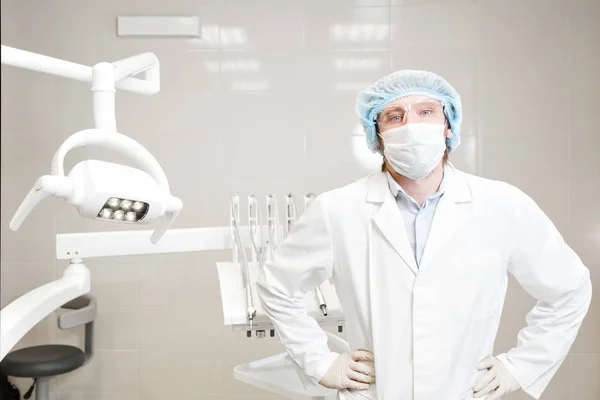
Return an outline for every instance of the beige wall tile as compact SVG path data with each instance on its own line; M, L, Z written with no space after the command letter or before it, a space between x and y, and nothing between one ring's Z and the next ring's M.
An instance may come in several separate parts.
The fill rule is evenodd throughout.
M579 400L596 400L600 395L600 370L600 354L575 354L571 356L572 360L572 375L571 398Z
M51 392L50 396L50 400L135 400L139 399L138 392L121 392L103 391L99 392L79 391L74 391L72 392Z
M554 51L540 49L510 50L489 48L480 52L479 90L480 108L480 137L479 155L482 175L489 178L502 180L517 186L531 196L551 219L562 233L566 232L568 221L567 207L568 203L568 160L565 154L569 141L568 118L558 118L553 121L545 117L548 103L563 103L569 95L569 85L565 74L569 67L565 55L560 56ZM552 174L547 172L551 166Z
M573 373L571 355L569 355L565 360L542 395L541 399L546 400L562 400L577 399L576 397L572 397L571 388L571 383L574 378Z
M1 136L1 162L2 168L15 168L22 169L24 174L20 177L32 186L38 176L26 174L31 170L32 159L41 162L46 174L50 173L50 164L56 148L54 138L54 88L55 78L51 76L13 67L3 66L1 70L2 87L1 94L4 101L1 102L1 112L3 117L1 121L2 138ZM22 157L27 153L29 157Z
M138 281L139 283L138 270L138 265L133 263L127 262L125 258L122 258L120 263L113 263L105 261L105 259L91 259L85 263L90 270L91 278L91 294L96 297L97 302L100 307L121 306L131 306L139 304Z
M41 202L29 215L23 222L20 228L16 232L10 229L9 224L20 205L34 185L38 178L49 173L51 159L41 164L35 156L29 165L20 167L2 167L1 172L1 199L0 234L2 238L1 255L2 262L14 263L26 262L47 263L47 267L40 267L40 271L44 268L53 269L51 265L55 255L54 243L55 223L56 219L55 211L58 199L48 198ZM42 275L53 277L54 273L50 271L49 276L42 271Z
M303 107L303 113L309 115L316 111L320 108L318 104L314 104L312 97L317 97L324 94L342 94L354 98L356 91L367 86L367 85L392 71L390 67L390 52L381 50L343 50L321 49L315 50L308 48L301 53L302 77L303 92L310 98L305 101L312 107ZM343 107L344 115L352 115L354 108ZM324 111L340 107L331 103Z
M568 3L555 1L551 3L541 0L522 2L510 2L508 6L506 2L486 1L479 5L479 31L482 47L507 48L530 48L534 47L559 48L565 48L571 45L568 39L569 34Z
M138 390L139 386L139 352L136 350L97 350L89 364L71 373L54 378L51 382L51 391L58 392L104 391L125 392L134 392Z
M572 349L573 353L600 353L600 298L597 291L600 286L600 253L598 249L600 242L600 211L590 202L585 200L600 197L600 158L596 152L600 147L600 135L592 133L595 127L600 126L600 115L594 108L593 104L595 96L600 90L600 81L588 77L600 68L600 47L590 46L594 32L598 31L598 23L592 23L590 16L600 16L600 7L591 8L587 7L573 11L577 26L573 28L573 36L578 43L573 50L572 61L573 74L570 78L572 91L570 106L569 177L569 208L570 224L566 240L581 258L585 265L590 269L594 293L589 312ZM583 15L584 10L589 14Z
M427 49L448 48L477 48L480 39L477 33L477 7L472 4L437 4L421 5L420 2L418 6L404 7L393 7L391 13L391 41L393 47L401 46L410 48Z
M318 1L306 1L304 12L304 39L305 47L311 49L388 49L390 45L390 7L356 7L352 4L339 2L325 3Z
M274 49L295 48L301 46L303 42L303 35L301 5L295 2L285 2L283 3L272 3L267 6L259 7L245 3L235 7L225 7L222 18L219 33L220 49L227 50L254 49ZM269 25L269 29L263 28Z
M204 304L214 305L215 316L220 307L220 298L216 268L215 262L199 263L148 264L140 266L140 306L176 306L195 307Z
M55 43L51 40L42 40L53 37L56 28L53 19L46 17L53 14L53 4L47 2L38 4L34 2L25 2L16 0L2 1L1 32L3 45L14 47L29 51L52 56ZM2 69L7 68L3 66Z
M95 335L94 340L96 349L101 350L117 350L121 349L128 350L139 348L140 338L142 334L141 326L142 314L138 307L108 307L98 306L98 314L94 325Z
M231 379L232 372L228 375L224 374L218 367L221 363L216 353L208 352L210 345L197 342L178 345L173 343L169 348L151 349L143 351L140 355L140 397L145 399L156 400L174 397L189 397L189 393L198 393L197 383L204 382L204 387L200 389L203 396L210 396L229 392L227 384Z
M300 52L285 49L280 51L270 50L236 52L220 52L220 80L222 92L257 92L282 93L287 94L301 91L303 87L302 72L302 63L303 59ZM227 112L224 117L232 114ZM225 112L230 111L226 107Z
M56 280L53 266L42 262L31 263L27 262L2 262L1 267L1 272L2 277L1 284L1 290L0 294L2 308L21 296L38 287Z

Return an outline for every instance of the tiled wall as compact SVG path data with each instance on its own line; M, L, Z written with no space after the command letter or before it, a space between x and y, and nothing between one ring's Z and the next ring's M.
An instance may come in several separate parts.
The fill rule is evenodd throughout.
M143 143L163 165L174 193L186 204L174 227L226 226L228 193L250 194L319 192L344 184L377 168L380 159L367 153L354 112L356 90L393 70L408 68L433 70L448 79L462 95L465 113L462 146L450 158L460 169L517 185L532 196L549 215L592 272L593 285L600 288L600 112L600 0L461 1L457 0L288 0L151 0L53 1L2 0L2 44L89 65L152 50L161 60L161 93L151 98L123 92L117 93L117 121L119 130ZM233 366L281 351L275 340L250 340L223 327L214 261L227 259L229 254L205 253L90 260L92 291L98 298L96 357L89 366L52 382L53 400L159 400L175 398L258 399L273 398L232 379ZM8 230L9 219L37 177L48 173L54 150L72 133L93 126L90 85L2 66L2 90L1 301L4 306L23 293L60 276L65 264L54 259L54 233L118 229L79 218L74 209L53 198L42 203L16 233ZM600 302L597 295L569 357L542 398L548 400L600 399ZM120 15L199 15L203 28L203 39L117 38L116 17ZM498 353L513 346L533 300L512 280L497 343ZM59 332L54 314L37 326L21 343L81 343L81 331ZM69 167L88 156L120 161L113 153L80 149L66 160ZM519 392L506 399L526 399Z

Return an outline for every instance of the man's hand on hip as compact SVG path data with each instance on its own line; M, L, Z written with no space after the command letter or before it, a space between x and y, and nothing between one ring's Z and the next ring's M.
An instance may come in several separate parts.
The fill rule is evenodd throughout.
M370 384L375 382L376 377L375 372L373 353L365 350L358 350L350 353L340 354L330 367L319 383L323 386L332 389L347 389L364 390L369 389Z
M487 369L488 371L476 381L473 389L475 398L479 398L491 394L486 400L496 400L501 398L501 396L518 390L521 388L519 384L514 377L508 370L501 361L494 357L491 356L481 361L478 365L478 369L481 370Z

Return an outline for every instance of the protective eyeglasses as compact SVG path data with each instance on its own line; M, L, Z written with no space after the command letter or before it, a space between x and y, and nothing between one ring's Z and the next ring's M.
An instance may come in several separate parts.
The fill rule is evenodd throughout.
M388 126L400 126L406 124L408 115L411 111L418 122L427 123L444 123L445 119L444 108L441 102L433 99L426 99L417 101L402 105L392 105L385 108L379 115L376 122L380 125Z

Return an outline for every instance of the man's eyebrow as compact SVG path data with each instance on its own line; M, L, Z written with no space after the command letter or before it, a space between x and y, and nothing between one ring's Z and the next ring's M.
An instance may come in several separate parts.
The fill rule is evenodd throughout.
M389 111L393 111L404 110L403 106L397 105L386 108L381 112L384 113L385 113Z

